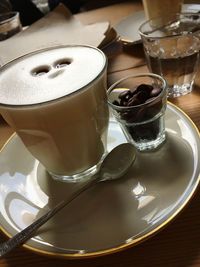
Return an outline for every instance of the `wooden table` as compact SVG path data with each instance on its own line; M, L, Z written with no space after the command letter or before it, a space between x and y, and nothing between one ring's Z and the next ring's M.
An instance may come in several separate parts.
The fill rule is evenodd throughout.
M121 266L119 267L138 266L136 267L147 266L172 267L176 266L183 267L194 266L200 266L200 204L199 189L196 194L181 214L169 225L163 230L150 239L136 246L117 253L97 258L77 260L57 259L39 255L20 247L15 250L6 257L0 260L0 267L35 266L66 266L73 267L78 266L97 267L106 266L114 267ZM119 78L128 74L147 71L144 59L143 51L141 45L137 45L130 47L124 47L122 51L109 59L108 80L109 84ZM83 23L92 23L98 21L110 20L112 26L124 16L142 9L141 2L135 2L129 2L112 6L76 15ZM194 89L191 94L170 100L186 112L200 129L200 71L196 78ZM7 124L2 121L0 123L0 147L5 142L12 132ZM0 242L8 239L1 233L0 234Z

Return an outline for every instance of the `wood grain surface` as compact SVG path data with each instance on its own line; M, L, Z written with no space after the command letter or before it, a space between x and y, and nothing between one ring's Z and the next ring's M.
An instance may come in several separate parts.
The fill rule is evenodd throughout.
M39 255L26 249L19 247L4 258L0 260L0 267L43 266L55 266L60 267L64 266L75 267L85 266L90 267L130 267L134 266L139 267L147 266L158 267L196 267L200 265L200 191L198 188L194 197L183 211L164 229L148 240L136 246L114 254L96 258L77 260L57 259ZM135 45L131 47L123 47L122 51L109 59L108 78L108 85L117 79L129 74L147 71L145 63L142 45ZM132 3L115 5L114 9L110 7L103 8L85 13L80 14L80 19L85 22L94 22L95 18L102 20L110 19L112 24L118 19L142 8L140 2ZM169 100L187 113L200 130L200 70L197 75L192 93L175 99ZM0 147L11 134L12 130L1 118L0 123ZM7 240L4 234L0 232L0 242ZM117 19L116 14L112 10L116 10L117 14Z

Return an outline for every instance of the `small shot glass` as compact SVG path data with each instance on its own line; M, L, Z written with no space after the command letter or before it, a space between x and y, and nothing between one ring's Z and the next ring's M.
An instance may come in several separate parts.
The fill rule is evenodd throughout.
M134 145L138 151L143 151L155 149L164 142L166 137L165 132L165 123L164 118L167 102L167 87L165 79L156 74L146 73L140 73L142 74L131 75L123 78L111 85L107 92L107 101L113 115L120 125L125 135L126 139Z
M22 26L20 21L19 12L12 11L10 12L0 14L0 41L6 40L7 39L14 35L22 30Z

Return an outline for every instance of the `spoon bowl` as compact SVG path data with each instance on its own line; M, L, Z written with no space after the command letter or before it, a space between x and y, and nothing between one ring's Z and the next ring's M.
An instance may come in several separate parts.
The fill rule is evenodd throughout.
M105 158L103 162L97 175L99 176L100 180L100 181L113 180L117 179L123 176L128 170L133 163L135 159L136 155L135 149L133 145L129 143L123 143L113 149Z

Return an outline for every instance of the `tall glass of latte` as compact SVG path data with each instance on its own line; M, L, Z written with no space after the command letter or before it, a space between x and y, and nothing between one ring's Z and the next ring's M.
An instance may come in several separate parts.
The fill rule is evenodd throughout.
M170 15L172 13L180 13L182 8L183 0L142 0L143 5L145 13L146 18L147 20L160 16Z
M14 129L32 155L39 161L54 178L66 181L73 182L81 181L90 174L95 173L106 152L108 121L108 108L106 100L106 77L107 61L103 52L96 48L88 46L76 45L64 46L46 49L29 54L15 60L3 66L0 70L0 112L9 125Z

